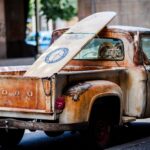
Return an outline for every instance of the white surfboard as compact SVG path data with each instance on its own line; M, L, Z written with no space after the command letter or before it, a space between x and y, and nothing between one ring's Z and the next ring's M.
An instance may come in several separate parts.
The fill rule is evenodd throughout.
M45 78L46 77L51 77L51 76L59 71L82 49L85 45L87 43L97 34L116 16L116 12L99 12L101 13L96 13L87 17L79 22L73 26L67 31L50 46L45 52L45 53L40 56L27 71L24 75L24 76L35 77Z

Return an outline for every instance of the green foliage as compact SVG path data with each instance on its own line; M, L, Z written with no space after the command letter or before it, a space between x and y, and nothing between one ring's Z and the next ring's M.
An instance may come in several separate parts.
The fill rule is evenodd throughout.
M70 20L72 17L76 15L76 10L69 2L69 0L41 0L41 10L46 17L48 22L49 19L53 19L51 20L56 21L57 18L59 18L63 20Z
M29 8L28 17L31 18L34 14L34 0L29 0Z

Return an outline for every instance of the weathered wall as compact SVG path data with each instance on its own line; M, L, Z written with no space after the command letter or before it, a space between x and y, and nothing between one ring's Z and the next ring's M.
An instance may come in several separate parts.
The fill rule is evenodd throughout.
M0 0L0 58L5 58L6 56L6 39L5 30L6 32L5 25L5 21L4 6L4 0Z
M78 6L79 11L78 15L80 19L83 18L88 15L93 13L95 10L95 12L102 11L115 11L119 14L118 15L112 23L113 24L129 25L138 26L150 27L150 0L78 0ZM95 1L95 5L94 7L94 3Z
M21 53L22 53L23 45L24 35L25 31L24 18L24 4L23 0L5 0L5 8L6 24L6 28L7 46L7 56L10 57L20 57Z
M34 55L34 48L33 46L29 46L25 44L25 36L26 24L26 20L28 8L28 4L29 0L5 0L5 12L6 28L6 32L7 50L7 57L10 58L25 57L29 57Z

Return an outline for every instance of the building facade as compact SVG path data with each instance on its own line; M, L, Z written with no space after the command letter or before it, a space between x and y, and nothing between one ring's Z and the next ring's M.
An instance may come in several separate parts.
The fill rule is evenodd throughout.
M26 57L34 55L32 54L34 50L35 49L31 47L31 48L26 45L24 41L25 39L26 23L28 10L28 6L29 0L0 0L0 59L9 58Z
M81 19L95 12L104 11L113 11L117 12L118 15L117 16L111 24L127 25L136 26L150 27L150 0L78 0L78 13L79 19Z
M5 22L5 18L4 9L5 11L4 4L4 0L0 0L0 58L6 58L6 29L5 25L6 27Z

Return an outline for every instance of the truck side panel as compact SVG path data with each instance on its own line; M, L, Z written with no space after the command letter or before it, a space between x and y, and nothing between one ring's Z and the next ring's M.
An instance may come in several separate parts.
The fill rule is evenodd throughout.
M122 92L119 86L114 83L108 81L102 80L98 80L94 81L91 81L83 82L71 87L67 92L65 96L66 102L66 106L63 112L60 116L60 122L63 123L71 123L88 122L94 102L100 98L100 97L109 96L115 96L119 98L120 100L120 108L122 108ZM71 106L73 107L68 107ZM111 102L111 99L110 100Z
M50 84L51 80L45 79L31 78L15 76L10 76L6 75L8 76L0 76L0 111L8 111L9 113L13 112L28 113L36 113L49 114L53 114L53 106L51 97L53 97L50 95L55 93L50 91L52 87Z

